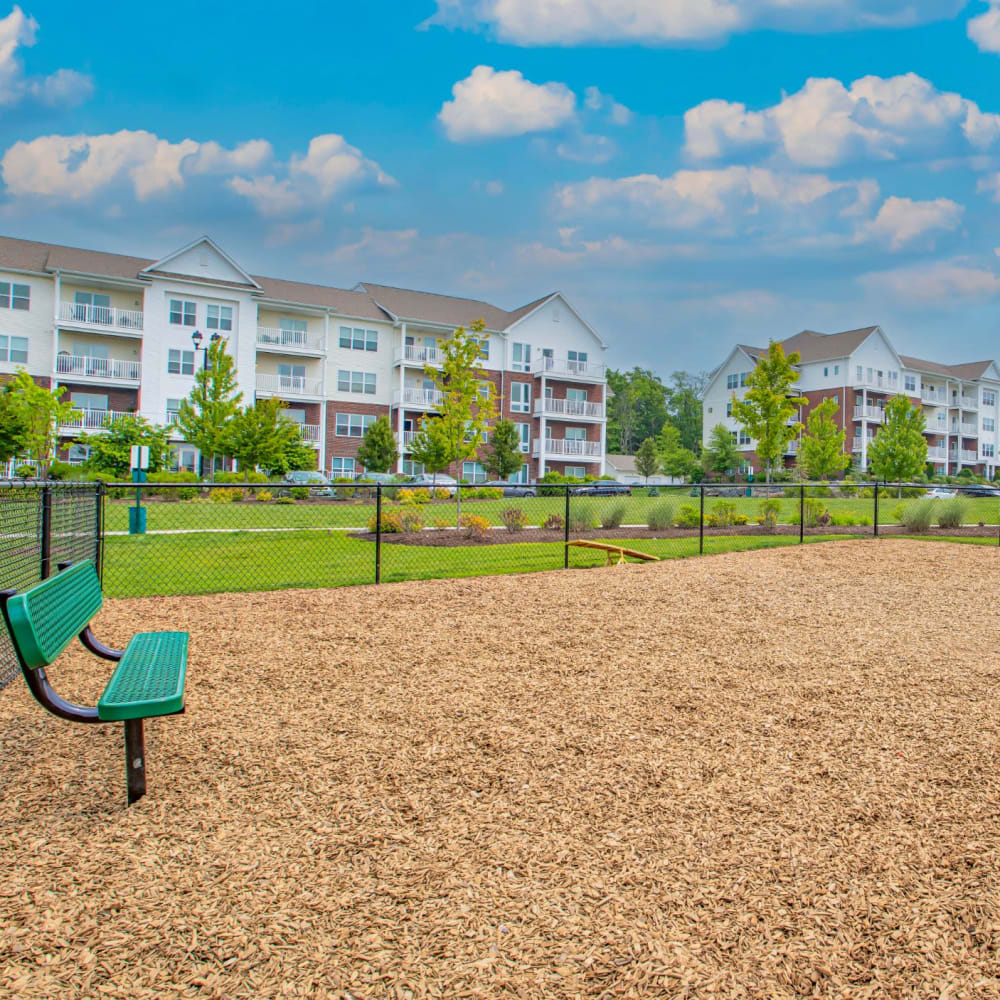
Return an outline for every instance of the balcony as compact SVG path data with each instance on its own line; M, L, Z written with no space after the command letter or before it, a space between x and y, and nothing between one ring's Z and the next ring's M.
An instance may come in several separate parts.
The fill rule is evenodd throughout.
M960 434L966 437L978 437L978 427L974 424L962 422L962 423L953 422L951 426L950 433L955 434Z
M404 431L398 436L399 440L399 445L402 451L407 452L411 450L412 443L417 436L419 432L415 431Z
M936 389L932 387L923 387L921 393L921 398L922 402L938 405L948 404L948 394L942 389Z
M603 403L564 399L543 398L534 400L534 415L538 417L542 416L560 419L574 419L602 421L605 417L605 409Z
M957 456L959 461L966 464L976 464L978 461L978 455L976 451L962 449L956 453L954 449L949 452L949 457L953 462Z
M401 349L396 351L394 359L394 364L414 365L420 367L426 365L439 366L442 359L442 354L436 347L416 345L404 345Z
M588 462L601 461L603 456L601 442L572 439L545 438L544 442L540 439L533 439L533 457L542 457L544 443L544 457L568 457Z
M256 378L256 389L258 394L282 397L300 398L307 397L322 397L322 379L303 376L268 374L257 373Z
M947 459L947 452L944 447L932 446L927 449L927 460L935 462L945 462Z
M59 424L59 434L67 434L80 431L93 431L106 430L109 420L113 422L123 417L135 415L120 411L93 409L77 409L73 415Z
M859 377L856 376L852 384L854 387L879 389L888 392L894 392L898 391L899 382L898 378L892 379L886 374L881 375L873 374L870 376L866 375Z
M796 439L791 439L786 445L784 455L796 455L800 447L800 440Z
M256 342L258 348L279 353L307 354L320 356L325 353L321 336L306 331L264 327L257 327Z
M411 409L419 409L431 411L437 409L443 400L443 393L437 390L413 388L405 388L401 390L396 390L393 395L393 405Z
M531 367L532 373L537 377L544 376L571 380L601 383L605 381L606 366L601 363L564 358L548 357L542 357L534 361Z
M306 443L318 445L320 440L320 425L307 424L303 423L297 425L300 433L301 440Z
M77 380L90 380L103 383L126 383L132 385L139 383L141 376L141 363L139 362L63 354L56 356L56 373Z
M853 420L864 420L874 423L882 423L884 418L884 409L880 407L870 406L855 406L853 413Z
M97 306L78 303L61 302L59 312L60 323L70 323L76 326L92 329L129 335L140 335L143 328L143 312L139 310L129 310L106 306Z

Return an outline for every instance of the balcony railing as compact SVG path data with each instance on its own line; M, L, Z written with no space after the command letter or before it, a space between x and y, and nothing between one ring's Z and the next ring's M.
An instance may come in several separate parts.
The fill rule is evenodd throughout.
M927 449L927 459L930 461L934 461L943 462L947 460L947 452L944 447L932 446Z
M978 401L976 397L962 394L959 398L961 407L967 409L974 409L978 408Z
M946 404L948 401L948 394L943 390L938 390L928 387L923 387L921 393L921 398L923 402L935 404Z
M535 360L531 367L533 373L537 376L542 375L567 378L573 380L603 381L605 377L606 366L602 363L566 358L542 357Z
M141 362L128 361L62 354L56 356L56 374L97 379L102 381L121 382L139 382L141 377Z
M797 453L800 447L800 441L797 439L790 439L787 444L785 450L785 455L793 455Z
M884 418L884 409L880 407L868 406L854 406L853 420L865 420L876 423L881 423Z
M105 429L109 422L114 422L125 416L132 415L121 411L94 409L78 409L67 419L60 422L60 431L64 432L76 430L85 430L89 431Z
M256 342L258 346L278 350L306 350L314 352L322 352L323 346L321 338L306 331L277 328L257 327Z
M320 425L306 424L298 424L301 440L307 443L318 444L320 440Z
M969 464L976 464L978 461L978 455L976 451L971 450L961 449L958 453L961 462ZM953 449L950 456L953 460L955 457L955 453Z
M409 451L415 438L417 437L418 431L404 431L398 435L400 448L404 451Z
M544 438L544 454L552 456L569 456L586 460L600 460L602 456L602 447L600 442L572 439ZM542 452L543 440L534 438L533 445L533 453L537 458Z
M951 428L951 433L957 433L967 437L978 437L978 427L974 424L962 422L963 423L952 423Z
M436 347L417 345L404 345L401 350L396 352L395 361L415 365L438 365L441 361L441 354Z
M566 399L543 398L534 400L534 416L549 416L558 418L563 417L591 419L604 419L605 412L603 403Z
M437 390L410 388L394 391L393 400L393 405L419 409L433 410L440 406L443 400L443 393Z
M113 307L90 305L78 303L62 302L60 306L60 321L108 329L128 331L141 331L143 327L143 312L139 310L130 310Z
M899 382L898 378L892 379L887 375L878 376L874 374L870 376L866 375L859 377L856 376L852 384L857 387L866 387L886 390L894 392L898 390Z
M291 375L263 374L257 373L256 378L256 390L278 396L318 396L322 394L322 379L303 376Z

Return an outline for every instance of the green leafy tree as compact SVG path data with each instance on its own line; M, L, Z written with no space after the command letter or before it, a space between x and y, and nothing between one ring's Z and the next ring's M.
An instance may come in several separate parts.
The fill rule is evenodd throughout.
M28 427L23 409L15 397L12 385L8 383L0 392L0 463L6 463L26 450L24 442Z
M128 479L131 467L131 447L137 446L149 448L149 472L159 472L169 464L169 429L152 424L138 414L127 414L116 418L109 417L105 424L105 434L85 434L76 440L89 447L89 454L86 464L89 469L99 474L121 480Z
M724 424L717 424L710 433L708 444L704 449L701 457L705 468L709 472L723 476L732 474L737 467L739 458L735 442L731 433Z
M367 470L380 473L388 472L396 463L399 455L397 441L387 416L381 415L366 429L357 453L357 459Z
M441 421L433 418L424 418L410 444L411 459L415 462L421 464L432 477L446 469L451 461L451 445L444 426Z
M764 468L768 483L773 471L780 463L790 440L803 428L799 422L790 420L797 414L798 407L806 402L804 398L791 393L791 388L799 378L799 373L793 366L799 362L801 356L796 352L786 356L780 343L771 340L766 356L759 359L755 367L747 377L747 391L742 399L734 398L732 408L733 416L756 442L756 453Z
M649 477L656 474L660 466L660 462L655 440L651 437L647 437L642 443L636 453L636 468L638 473L643 476L647 484Z
M850 455L844 453L845 431L839 427L835 419L840 404L836 398L829 398L818 405L811 411L807 419L807 430L800 441L798 465L809 480L826 480L838 475L851 463Z
M524 463L524 455L521 450L521 437L516 424L505 418L500 418L493 425L489 443L489 450L484 454L483 463L492 478L505 479L519 471Z
M226 349L226 339L218 338L211 341L208 348L206 366L196 373L194 386L188 397L181 401L176 425L186 441L198 448L204 460L207 455L210 480L214 478L216 456L225 454L225 441L228 421L238 412L243 393L237 391L237 377L233 359Z
M662 470L668 476L679 478L690 478L700 466L698 457L693 451L682 445L681 440L681 431L673 424L668 422L664 424L656 440L656 446Z
M57 439L59 426L70 421L76 412L72 402L60 399L66 391L64 387L50 390L38 385L27 372L21 369L15 375L7 387L9 394L8 406L13 408L14 420L21 429L20 438L22 450L29 452L32 458L37 464L40 478L47 478Z
M279 398L258 399L240 410L229 419L221 445L225 451L239 462L246 482L252 469L259 466L271 472L280 467L286 467L288 454L300 445L301 435L297 424L283 415L285 404Z
M667 419L680 433L680 445L697 456L701 450L703 410L702 401L709 377L704 372L693 374L682 370L672 373L666 399Z
M635 367L631 372L607 371L608 388L612 394L608 400L607 411L608 427L607 432L608 450L613 453L632 454L636 443L657 435L667 418L667 389L652 371Z
M927 443L924 433L926 421L920 405L912 405L905 395L897 395L886 404L884 423L868 447L868 457L873 472L879 480L902 482L915 478L923 473L927 458Z

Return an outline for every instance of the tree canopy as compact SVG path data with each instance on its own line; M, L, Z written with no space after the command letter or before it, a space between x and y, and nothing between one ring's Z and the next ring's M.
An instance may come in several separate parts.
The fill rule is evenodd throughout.
M59 426L70 421L76 411L71 401L61 399L66 392L65 386L50 390L38 385L26 371L21 368L5 388L6 406L19 430L20 445L14 452L29 452L38 469L39 478L47 478L57 439Z
M516 424L505 418L500 418L493 424L487 450L484 454L482 461L490 476L497 479L505 479L520 470L526 458L521 450L521 437Z
M149 448L149 472L159 472L169 465L169 428L154 425L137 414L126 414L115 418L108 418L104 432L84 435L76 440L90 449L86 463L88 469L115 479L123 480L128 478L131 468L131 447L136 446Z
M706 471L724 476L732 474L737 469L739 457L732 434L725 425L720 423L714 426L710 434L708 442L701 456Z
M667 389L658 376L649 370L636 367L630 372L621 372L611 369L607 373L608 388L612 394L609 399L607 409L607 439L608 451L612 453L632 454L637 442L657 435L667 418Z
M868 458L873 472L877 478L887 481L903 482L915 478L923 473L927 459L927 443L924 433L926 421L920 405L913 405L905 395L897 395L886 404L884 423L868 446Z
M835 477L851 463L850 455L843 453L846 434L835 419L840 407L837 398L830 398L817 405L808 415L806 432L801 439L797 463L808 480L825 480Z
M399 455L397 442L388 417L382 414L366 429L357 453L357 460L368 471L386 473L396 464Z

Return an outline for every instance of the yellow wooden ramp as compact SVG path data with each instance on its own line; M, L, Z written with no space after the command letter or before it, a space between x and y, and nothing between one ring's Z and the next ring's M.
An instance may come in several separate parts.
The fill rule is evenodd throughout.
M607 552L607 560L606 565L613 565L613 556L618 555L617 565L626 563L626 556L643 561L659 561L659 557L620 546L608 543L586 540L573 540L566 543L567 546L574 546L601 550Z

